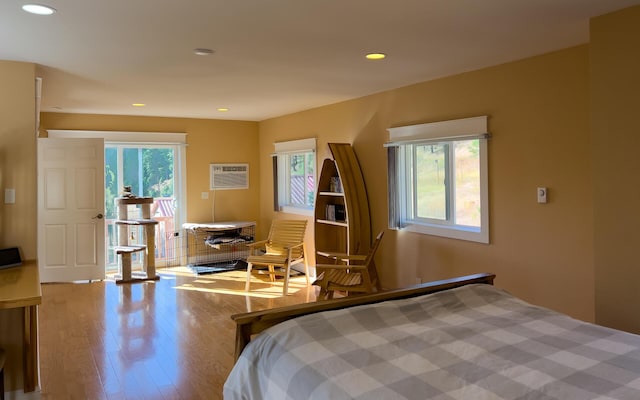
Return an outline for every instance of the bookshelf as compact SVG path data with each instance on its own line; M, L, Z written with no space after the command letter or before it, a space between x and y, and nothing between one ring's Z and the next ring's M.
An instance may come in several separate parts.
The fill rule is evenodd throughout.
M317 263L324 263L329 262L321 256L325 253L367 254L371 244L371 234L369 208L363 177L356 157L351 145L342 143L329 143L332 158L324 159L319 179L315 207L315 245L318 256Z

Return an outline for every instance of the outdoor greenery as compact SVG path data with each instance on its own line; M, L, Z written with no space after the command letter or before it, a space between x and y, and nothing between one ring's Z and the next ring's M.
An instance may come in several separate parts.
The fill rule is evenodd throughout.
M449 144L433 144L431 145L419 145L415 147L416 182L417 198L416 216L419 218L446 220L447 216L446 158L445 156L449 149Z
M123 186L131 186L133 194L138 196L159 197L172 197L174 193L173 180L174 175L173 166L173 150L160 148L123 148L122 152L123 170ZM117 147L105 147L105 202L106 218L111 219L116 218L115 198L120 196L123 188L118 187L117 176Z
M459 225L473 226L480 227L480 213L479 140L467 140L450 143L443 143L420 145L416 145L414 151L414 158L416 185L416 201L415 214L416 218L434 219L446 221L448 214L450 219L455 218L455 223ZM454 200L455 210L447 209L447 196ZM449 157L453 157L454 162L451 171L447 166L449 162Z
M174 155L172 149L144 149L142 152L143 168L143 196L158 197L172 197L174 194L174 188L173 181L174 173L173 169L174 163L173 159Z
M117 215L114 200L118 196L117 179L117 152L115 148L107 148L105 150L105 213L107 219L115 219Z

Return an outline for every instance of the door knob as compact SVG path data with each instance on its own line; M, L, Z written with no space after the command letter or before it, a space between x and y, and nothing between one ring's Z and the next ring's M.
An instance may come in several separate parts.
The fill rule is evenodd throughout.
M101 213L97 214L94 218L93 216L92 219L101 219L105 216Z

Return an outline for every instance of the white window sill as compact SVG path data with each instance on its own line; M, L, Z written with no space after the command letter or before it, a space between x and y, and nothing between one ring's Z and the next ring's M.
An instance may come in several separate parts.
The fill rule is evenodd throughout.
M410 224L400 229L406 231L443 237L489 244L489 237L488 230L483 231L479 228L474 228L455 226L429 225L428 224Z
M280 212L284 212L285 213L301 215L310 217L314 216L314 212L313 208L307 208L291 206L281 206L280 208Z

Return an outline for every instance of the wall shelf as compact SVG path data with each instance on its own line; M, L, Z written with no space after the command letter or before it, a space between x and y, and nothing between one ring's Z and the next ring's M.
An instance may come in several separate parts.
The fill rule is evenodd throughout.
M322 219L318 219L317 221L316 219L316 223L333 225L337 226L348 227L348 223L347 222L337 221L326 220Z
M317 193L320 196L327 196L340 197L344 197L344 193L340 192L336 192L325 191Z

